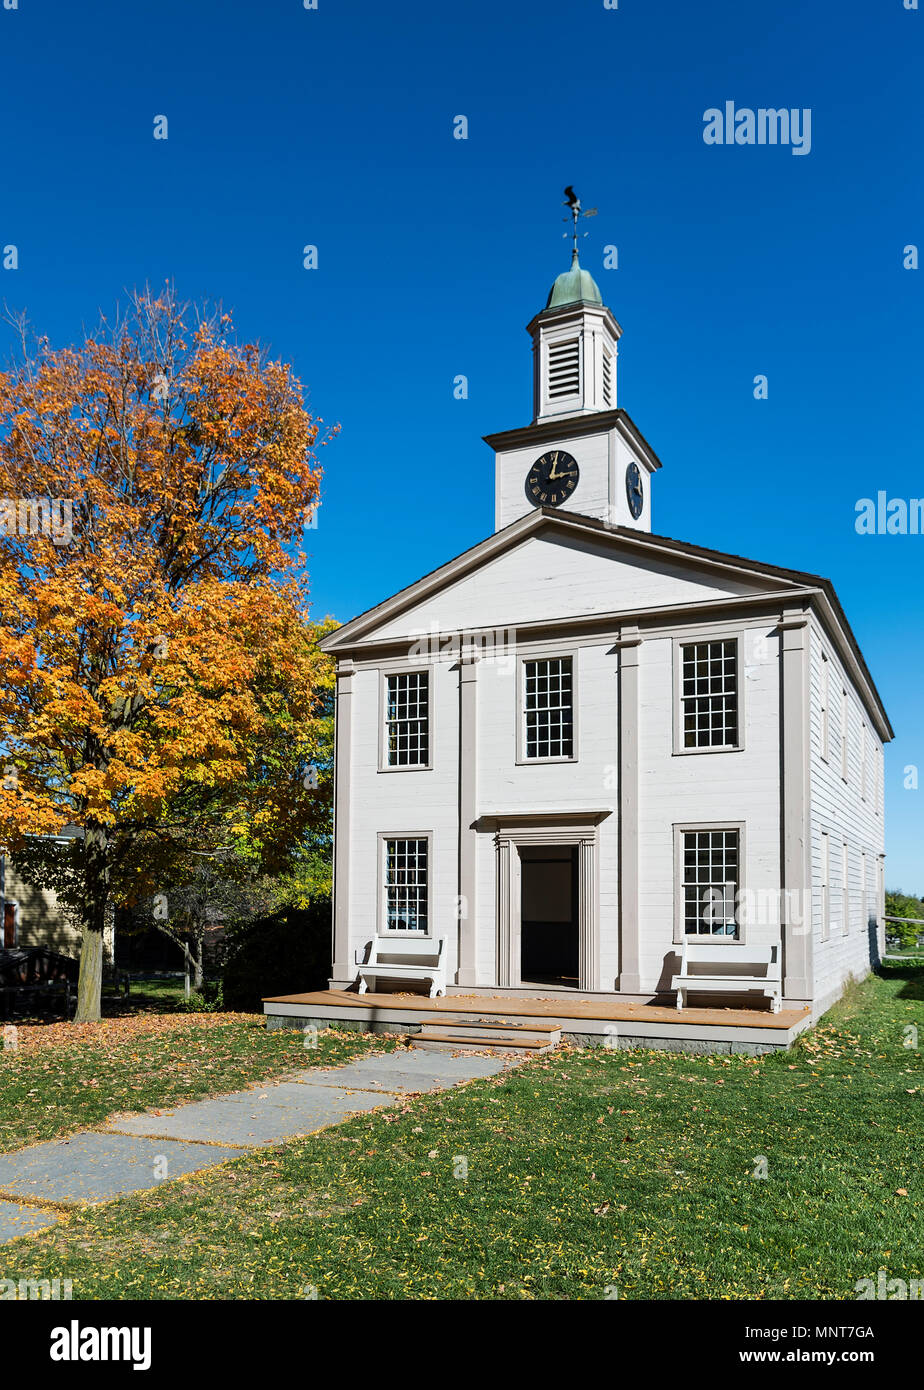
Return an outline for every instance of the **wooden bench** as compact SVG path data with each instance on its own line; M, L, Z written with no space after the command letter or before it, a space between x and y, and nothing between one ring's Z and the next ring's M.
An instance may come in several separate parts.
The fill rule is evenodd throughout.
M355 961L358 967L359 994L367 992L367 978L390 977L430 981L429 998L446 994L445 939L405 936L400 937L376 935L372 940L367 961L361 961L359 950L355 954Z
M779 946L757 946L738 943L721 944L687 940L683 944L680 974L673 975L671 988L677 991L677 1009L682 1011L689 990L710 992L738 992L759 990L770 999L773 1013L781 1009L781 982ZM759 974L757 967L764 967Z

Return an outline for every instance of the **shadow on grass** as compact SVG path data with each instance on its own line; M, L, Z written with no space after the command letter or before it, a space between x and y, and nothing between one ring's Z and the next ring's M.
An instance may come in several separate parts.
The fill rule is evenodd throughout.
M891 962L882 962L875 972L882 978L888 980L898 979L904 982L896 997L904 999L924 1000L924 966L912 964L895 964Z

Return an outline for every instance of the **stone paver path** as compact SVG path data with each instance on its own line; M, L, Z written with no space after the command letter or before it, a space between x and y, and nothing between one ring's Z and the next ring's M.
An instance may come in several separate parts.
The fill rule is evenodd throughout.
M338 1068L317 1068L243 1091L154 1113L115 1116L97 1128L0 1157L0 1243L44 1229L58 1219L54 1208L100 1203L233 1160L252 1149L306 1135L358 1113L393 1104L403 1095L438 1090L501 1071L510 1058L503 1056L401 1051L367 1056Z
M12 1240L19 1236L36 1232L56 1223L58 1217L51 1212L30 1208L5 1201L0 1201L0 1244Z

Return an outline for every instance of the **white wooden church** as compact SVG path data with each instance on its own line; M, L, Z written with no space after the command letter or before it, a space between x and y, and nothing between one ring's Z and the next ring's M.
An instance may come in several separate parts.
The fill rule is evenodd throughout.
M532 422L486 437L496 457L494 534L338 629L323 644L337 659L334 948L330 995L292 996L265 1004L276 1023L350 1017L398 1026L416 1008L475 1008L478 1014L568 1017L567 1030L586 1037L617 1025L634 1038L730 1038L733 1019L745 1047L774 1036L782 1045L835 1000L849 977L866 975L883 942L883 743L893 737L886 711L829 580L672 539L653 531L653 507L661 461L616 397L619 326L576 251L529 327L533 358Z

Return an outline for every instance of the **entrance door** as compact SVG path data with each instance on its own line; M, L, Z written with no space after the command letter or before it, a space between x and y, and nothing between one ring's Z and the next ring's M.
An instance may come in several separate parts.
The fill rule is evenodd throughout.
M4 904L4 914L2 940L3 949L11 949L15 947L15 905L6 901Z
M579 984L579 935L577 846L552 845L548 846L521 846L521 981L523 985L540 984L562 988L577 988Z

